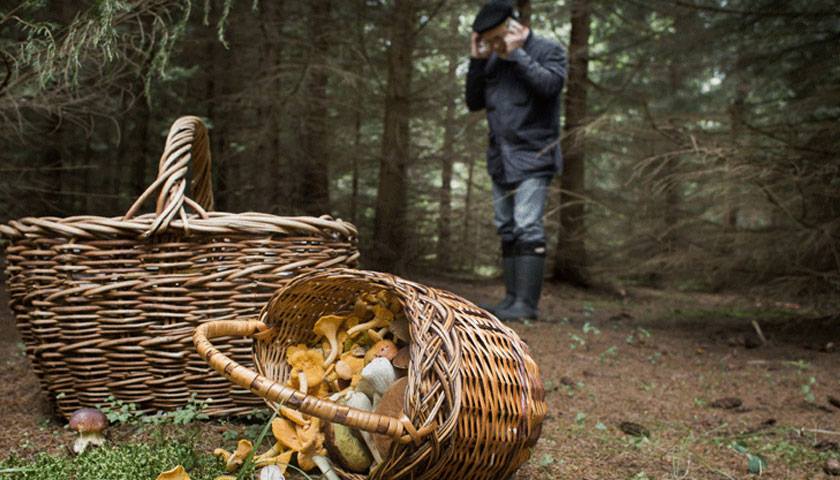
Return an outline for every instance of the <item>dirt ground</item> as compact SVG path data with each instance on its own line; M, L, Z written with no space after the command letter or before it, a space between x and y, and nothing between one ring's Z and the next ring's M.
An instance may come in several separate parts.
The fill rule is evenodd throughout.
M529 345L540 366L550 407L541 438L529 463L518 472L517 479L749 479L749 455L764 459L763 479L808 479L831 478L821 470L827 458L840 458L840 408L830 405L828 397L840 398L840 317L826 316L808 308L745 297L633 289L622 294L587 292L549 285L543 298L541 321L512 325ZM4 425L0 432L0 459L9 455L26 456L42 451L57 452L66 448L74 437L53 414L28 366L8 312L4 308L0 317L0 403ZM470 283L421 279L476 300L488 300L502 292L497 283ZM214 421L201 423L202 442L208 449L222 445L225 430L255 428L241 422L229 423ZM144 434L132 426L112 429L112 441L135 439ZM751 322L758 323L768 342L763 345Z

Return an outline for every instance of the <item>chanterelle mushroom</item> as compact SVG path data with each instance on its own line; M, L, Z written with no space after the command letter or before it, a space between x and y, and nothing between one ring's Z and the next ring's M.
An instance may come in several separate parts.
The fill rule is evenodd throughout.
M315 388L319 386L323 380L324 374L324 359L320 351L312 349L307 349L302 344L295 347L289 347L287 350L287 361L292 367L291 377L293 381L298 381L298 387L303 393L307 393L310 388Z
M253 451L253 445L248 439L242 439L238 442L236 450L232 453L220 448L215 449L213 453L216 456L221 457L225 464L226 471L230 472L235 471L238 467L242 465L245 459Z
M108 427L108 419L103 413L96 409L90 408L81 408L72 414L69 423L69 427L80 434L74 443L72 449L74 453L81 454L89 446L101 446L106 442L102 432Z
M156 479L157 480L190 480L189 476L182 465L178 465L170 470L160 473Z
M312 469L317 466L327 480L340 480L331 463L327 456L327 452L324 446L324 435L320 430L320 420L314 417L308 427L297 427L298 438L302 441L302 449L298 451L297 460L298 464L302 470L307 471Z
M347 333L351 338L361 332L365 332L370 329L374 329L384 327L388 327L393 320L394 316L393 312L387 308L380 305L373 306L374 318L367 322L359 324L347 330Z
M327 315L321 317L315 324L312 331L317 335L325 337L329 343L330 347L330 351L324 362L324 366L331 364L341 352L339 347L338 338L338 329L344 321L344 317L336 315Z

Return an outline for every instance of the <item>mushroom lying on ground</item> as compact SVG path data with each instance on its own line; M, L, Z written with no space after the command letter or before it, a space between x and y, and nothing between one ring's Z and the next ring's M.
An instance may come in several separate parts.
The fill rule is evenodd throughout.
M259 480L285 480L285 475L284 477L285 470L277 465L270 465L261 469L259 475Z
M297 462L302 470L307 471L314 469L317 466L327 480L340 480L331 463L327 457L327 453L324 447L324 436L320 429L320 419L316 418L312 418L309 427L297 427L297 436L301 443L301 448L297 454Z
M338 329L344 321L344 317L336 315L327 315L321 317L315 324L312 331L317 335L323 336L329 343L330 351L323 363L325 367L333 362L341 352L338 341Z
M236 450L232 453L220 448L214 449L213 454L218 457L221 457L225 464L225 468L227 472L232 472L239 468L243 463L244 461L253 450L253 445L248 439L239 439Z
M88 446L102 446L105 442L105 438L102 434L108 425L108 419L103 413L96 409L90 408L82 408L72 413L69 423L69 427L79 433L79 437L75 441L72 448L74 453L79 454L85 451Z
M360 380L357 385L358 390L368 395L373 400L374 408L377 404L377 399L393 384L396 379L396 372L390 361L384 357L375 358L362 369Z
M190 480L189 476L182 465L178 465L170 470L160 473L156 478L156 480Z

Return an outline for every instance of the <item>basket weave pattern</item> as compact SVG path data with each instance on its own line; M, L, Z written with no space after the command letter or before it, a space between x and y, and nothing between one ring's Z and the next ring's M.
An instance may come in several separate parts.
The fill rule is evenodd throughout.
M254 319L275 290L299 273L334 266L354 266L358 257L355 226L327 217L282 217L259 213L233 213L211 212L213 205L207 131L198 117L183 117L172 126L159 167L158 177L123 217L109 218L92 216L24 218L0 226L0 234L10 241L5 253L7 281L11 306L32 367L64 416L82 406L97 406L109 396L137 404L141 410L173 409L186 404L192 396L203 402L212 399L208 413L215 415L246 413L261 403L245 389L235 386L214 374L193 349L190 338L196 326L206 321ZM243 338L222 338L219 347L233 358L250 364L251 340ZM157 192L155 213L136 215L138 209ZM186 196L188 167L192 165L191 196Z
M488 313L456 295L381 273L343 269L333 269L299 276L278 292L261 312L259 322L213 322L201 325L193 336L197 349L213 368L230 380L262 397L275 409L281 404L325 420L400 439L378 467L367 476L338 471L343 478L352 480L375 479L495 480L508 478L530 455L529 449L536 443L547 407L537 365L530 356L528 348L513 331ZM284 385L290 373L284 353L289 345L315 341L312 326L323 315L351 311L355 300L361 294L385 289L400 298L410 325L411 339L408 384L402 418L384 417L306 395ZM256 372L219 351L210 340L231 335L251 336L269 329L275 331L270 340L257 340L254 345Z

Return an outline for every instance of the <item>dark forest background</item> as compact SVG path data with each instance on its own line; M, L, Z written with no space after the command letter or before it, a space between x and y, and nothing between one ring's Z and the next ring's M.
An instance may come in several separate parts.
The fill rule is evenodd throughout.
M0 222L22 216L121 215L153 179L168 127L176 117L190 113L205 118L210 128L217 210L260 211L289 215L329 213L358 225L365 266L463 276L493 275L499 254L484 158L487 128L483 113L469 114L462 98L472 20L480 0L276 0L200 0L0 1ZM838 292L840 282L840 7L831 0L565 0L520 2L535 31L565 44L570 57L563 136L567 170L555 180L547 216L554 278L579 284L638 284L696 290L759 288L790 296Z

